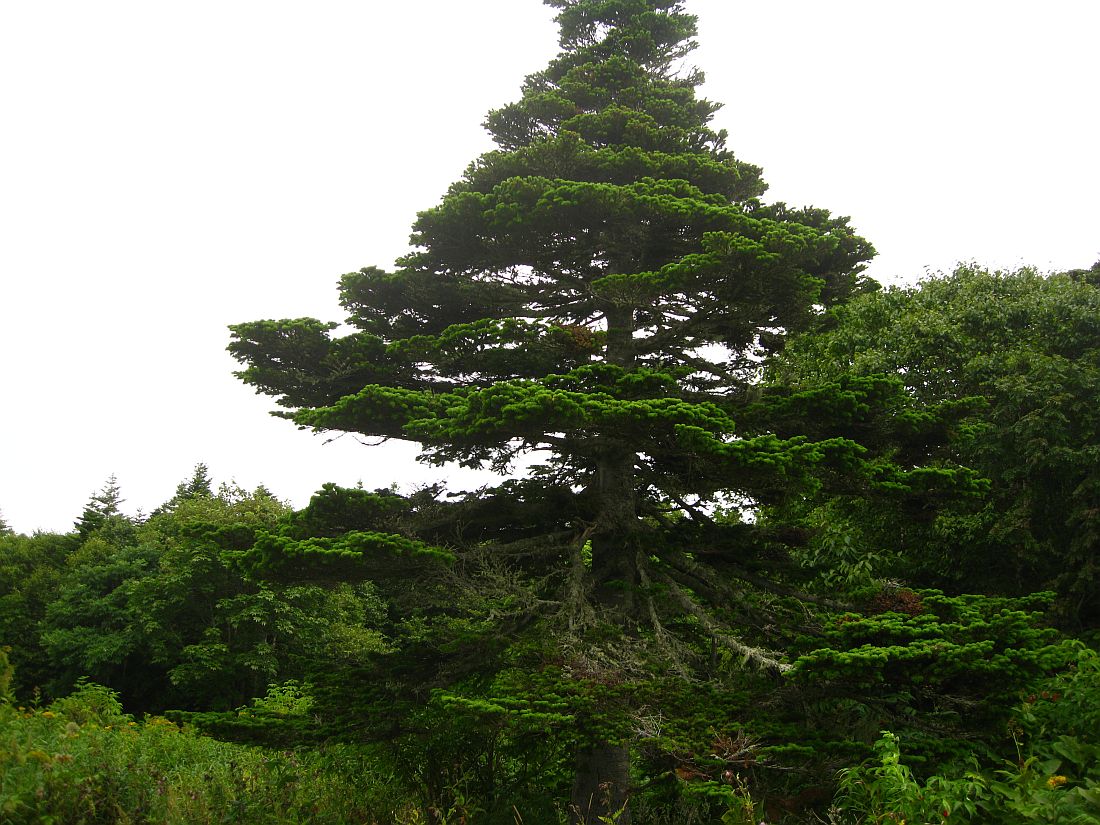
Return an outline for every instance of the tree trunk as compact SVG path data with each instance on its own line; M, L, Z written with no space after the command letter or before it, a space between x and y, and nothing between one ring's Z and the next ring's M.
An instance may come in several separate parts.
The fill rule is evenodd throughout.
M617 825L630 825L631 820L628 799L630 783L630 755L628 746L597 743L577 755L575 778L570 807L570 822L574 825L600 825L603 821L613 822Z
M599 505L592 543L593 555L592 574L594 579L596 599L600 607L610 611L614 620L626 627L633 612L633 593L637 580L635 537L638 526L635 483L635 453L633 447L615 434L605 433L601 437L601 454L598 459L595 488ZM607 328L606 362L631 370L634 364L633 337L635 321L633 308L609 304L605 309Z
M595 599L604 619L620 624L624 629L629 626L634 609L634 592L637 582L636 557L636 535L638 524L635 483L635 455L632 446L605 433L594 486L599 503L592 543L592 569ZM628 745L597 741L581 749L576 757L575 775L570 807L570 822L574 825L600 825L613 822L617 825L630 825L631 817L628 805L630 782L630 753ZM606 362L630 370L634 364L634 308L610 305L605 310L607 325Z
M637 583L636 558L636 544L637 518L634 485L633 454L628 453L599 462L597 488L600 499L600 507L592 540L592 565L591 572L594 584L593 594L604 619L626 627L634 614L634 593Z

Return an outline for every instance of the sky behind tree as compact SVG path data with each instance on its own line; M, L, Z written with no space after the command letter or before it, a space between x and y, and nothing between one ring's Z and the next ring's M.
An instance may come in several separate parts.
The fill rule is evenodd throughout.
M410 225L490 142L480 125L487 111L517 98L523 77L544 67L557 50L553 11L536 0L414 0L392 5L335 0L313 5L247 0L170 4L109 0L97 4L45 0L0 7L0 106L4 124L0 157L0 348L5 392L0 411L0 513L18 531L70 529L88 498L116 473L129 512L162 504L201 461L217 479L267 487L299 506L324 482L410 485L448 477L458 487L477 483L478 477L419 466L414 445L362 446L349 436L330 443L267 415L270 403L233 378L226 325L253 319L308 316L340 320L335 284L342 273L373 264L385 267L406 251ZM688 58L708 75L703 94L726 105L715 118L738 157L763 167L769 198L845 214L880 252L869 273L885 283L909 282L965 259L1000 268L1029 264L1048 270L1087 266L1100 258L1094 48L1100 5L1083 2L841 2L740 3L735 0L689 0L686 7L699 16L700 48Z

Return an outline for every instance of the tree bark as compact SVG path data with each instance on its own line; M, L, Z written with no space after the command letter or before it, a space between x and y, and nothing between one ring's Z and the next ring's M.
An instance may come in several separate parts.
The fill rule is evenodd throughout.
M607 326L606 353L607 363L629 368L633 366L635 355L635 347L633 338L635 327L635 313L632 307L613 305L609 305L603 310Z
M638 523L636 497L635 454L632 446L614 433L602 433L595 488L599 503L592 545L593 549L592 571L598 605L612 613L612 620L626 626L633 612L633 595L637 580L635 542ZM633 338L635 321L633 308L610 304L605 310L607 328L606 361L629 370L634 365Z
M596 744L578 753L570 809L570 822L574 825L600 825L602 816L608 822L613 822L617 825L630 825L631 819L628 803L630 782L630 757L628 745Z
M592 539L592 573L596 603L605 619L625 627L634 614L634 592L637 586L636 547L637 516L634 485L633 454L625 454L602 460L599 464L597 486L600 499L600 507Z
M599 503L592 539L592 573L597 607L606 619L626 627L630 625L635 608L634 597L637 584L636 541L638 522L635 484L635 454L632 447L614 435L604 433L594 486ZM629 745L595 741L577 753L570 812L571 825L600 825L604 822L629 825L630 754ZM611 305L605 311L607 326L606 362L630 370L634 364L634 308Z

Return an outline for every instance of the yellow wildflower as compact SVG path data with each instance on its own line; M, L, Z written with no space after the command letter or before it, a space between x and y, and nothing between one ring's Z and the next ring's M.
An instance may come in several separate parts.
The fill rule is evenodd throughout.
M47 710L42 712L41 715L44 718L55 718L55 714L52 712Z
M1066 784L1068 780L1066 776L1062 775L1052 775L1047 781L1048 788L1052 789Z

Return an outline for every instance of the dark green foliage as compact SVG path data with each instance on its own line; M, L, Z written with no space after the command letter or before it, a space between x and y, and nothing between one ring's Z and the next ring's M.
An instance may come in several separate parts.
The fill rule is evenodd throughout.
M179 483L172 498L153 511L152 515L156 516L173 509L183 502L195 499L211 499L214 495L211 480L207 466L201 462L196 465L190 478Z
M972 752L979 741L988 747L1003 745L1003 724L1021 691L1067 666L1075 657L1075 648L1043 624L1043 613L1053 594L1039 594L1026 599L1005 599L974 596L948 597L937 591L883 590L868 606L870 613L837 615L814 636L801 640L792 678L801 688L802 700L814 704L820 731L828 730L834 739L870 743L882 729L894 730L919 749L927 768Z
M44 687L51 696L59 696L71 689L78 678L85 676L113 685L136 707L144 709L162 692L163 674L151 664L140 614L129 599L129 591L136 583L149 574L155 563L155 555L150 547L126 543L116 544L97 534L87 539L79 548L67 557L56 595L48 605L39 629L39 640L55 675Z
M149 639L151 660L163 666L169 686L161 700L184 708L228 710L264 693L269 684L302 674L298 658L316 655L356 655L359 646L371 650L381 647L378 635L362 626L376 610L370 588L327 588L314 585L285 585L251 580L239 562L240 553L274 528L287 509L265 491L250 493L223 486L216 496L195 496L178 502L169 511L153 517L143 529L146 540L158 548L158 569L131 586L130 601L153 632Z
M894 374L926 409L971 397L977 401L942 454L974 469L991 482L984 498L932 502L918 509L870 511L842 503L854 542L869 550L883 546L905 558L894 570L940 586L976 592L1021 594L1045 587L1057 590L1064 619L1078 625L1095 625L1099 591L1096 562L1100 493L1097 454L1100 444L1100 291L1085 271L1044 277L1031 270L995 272L963 266L949 276L933 278L916 287L863 296L833 313L831 330L798 340L774 370L784 380L816 384L845 375Z
M113 473L108 479L103 489L91 497L75 527L81 538L86 538L96 531L112 523L116 525L126 520L120 510L120 505L123 501L116 477Z
M77 537L46 534L27 535L0 535L0 644L12 645L10 657L15 669L15 691L25 697L33 688L44 686L53 676L57 668L44 653L39 636L40 623L44 621L48 606L57 598L66 558L76 545Z
M294 754L248 763L253 787L218 769L185 815L327 821L621 822L629 820L771 822L826 800L834 770L876 757L846 774L846 814L884 823L914 788L913 822L964 785L987 795L960 811L992 813L999 788L1025 789L1001 809L1048 811L1029 764L1069 771L1083 804L1096 789L1092 660L1044 626L1047 597L1026 595L1039 584L1057 587L1062 613L1091 622L1095 558L1096 278L1092 269L1049 278L964 271L913 290L876 293L860 274L872 247L825 210L764 203L761 170L734 157L710 122L718 106L695 95L703 76L678 62L694 47L695 18L668 0L547 0L559 13L562 53L485 122L497 143L415 221L411 248L391 272L369 266L339 281L346 325L309 318L236 324L231 345L245 381L277 401L280 415L301 426L419 442L426 461L508 471L537 457L524 476L468 493L322 488L303 511L291 512L267 491L214 486L203 463L144 524L122 516L116 481L92 498L71 537L0 535L0 641L14 643L18 695L77 693L45 714L11 715L8 656L0 655L2 722L46 736L54 716L124 759L78 784L101 804L156 808L149 786L133 780L118 794L115 777L150 757L95 725L130 725L119 709L163 711L226 739L281 748L333 746L405 799L327 809L302 803L298 783L327 781ZM88 811L84 794L40 778L29 758L76 782L59 750L22 758L17 805L64 816ZM1012 733L1026 750L1015 779L996 785L987 769L1007 754ZM884 574L951 589L982 587L985 597L907 589ZM165 752L202 756L168 742L176 727L152 722L134 736L162 736ZM920 753L907 764L885 727ZM949 778L966 759L977 759L973 777Z
M195 466L192 476L188 481L179 483L173 501L178 502L199 497L209 498L213 496L212 482L206 465L200 462Z
M749 405L758 356L781 345L781 333L808 325L826 307L863 287L859 272L872 249L826 212L764 205L759 170L734 158L708 124L717 106L694 97L701 75L673 72L673 63L693 46L694 19L673 2L584 2L559 4L563 52L546 70L528 78L520 101L490 114L487 123L500 148L476 161L436 207L421 213L414 228L413 249L391 274L372 267L343 277L340 297L355 333L335 337L335 324L307 320L237 324L230 349L246 366L240 377L276 399L299 425L419 441L426 460L505 469L521 454L537 450L548 457L535 471L540 497L560 504L553 512L517 481L437 510L436 543L506 565L510 553L487 545L525 541L523 573L541 581L536 598L572 632L603 623L664 640L667 623L701 596L704 581L681 572L675 598L661 598L642 580L669 581L674 535L685 523L700 529L709 505L733 495L749 504L798 494L821 473L861 469L864 449L845 437L778 436L763 422L744 432L736 422ZM256 552L276 567L292 555L352 561L394 542L374 532L323 542L264 539ZM745 550L754 548L751 524L738 530ZM594 563L586 568L580 557L590 543ZM701 607L704 623L721 621Z
M235 707L264 692L269 684L301 673L301 658L319 657L353 661L384 646L379 634L370 628L380 609L371 586L283 585L251 581L238 561L241 552L256 545L258 532L272 528L287 509L265 490L251 493L226 485L207 496L196 486L196 494L177 497L141 526L115 514L86 536L0 536L0 639L12 642L21 696L38 687L51 697L65 694L80 677L89 677L117 689L133 711L160 710L170 706L199 709Z
M764 204L760 169L736 159L710 121L718 105L695 97L702 76L677 62L694 47L695 20L680 3L657 0L556 0L562 54L526 81L519 100L490 113L485 124L499 148L480 157L413 226L412 248L391 273L372 266L344 276L339 285L346 327L312 318L235 324L229 349L243 365L240 378L276 400L280 414L301 426L419 442L423 461L509 471L522 456L539 456L527 478L446 500L427 495L404 504L387 494L327 490L307 514L260 538L244 558L255 574L286 578L372 577L390 606L393 651L375 679L458 692L466 708L512 708L497 694L512 642L550 637L562 695L597 697L589 712L571 711L579 760L573 805L598 793L588 778L611 771L611 799L579 821L610 815L625 801L625 758L631 708L655 674L719 683L747 664L776 676L789 667L780 651L817 620L803 605L831 601L799 590L815 573L804 565L815 532L805 502L826 494L914 509L983 491L983 482L941 449L970 405L955 401L918 407L899 381L839 377L795 389L759 387L761 360L781 350L789 334L819 326L828 309L871 287L859 273L874 251L847 223L823 210ZM471 661L471 644L489 641L487 652ZM534 695L509 701L534 709Z

